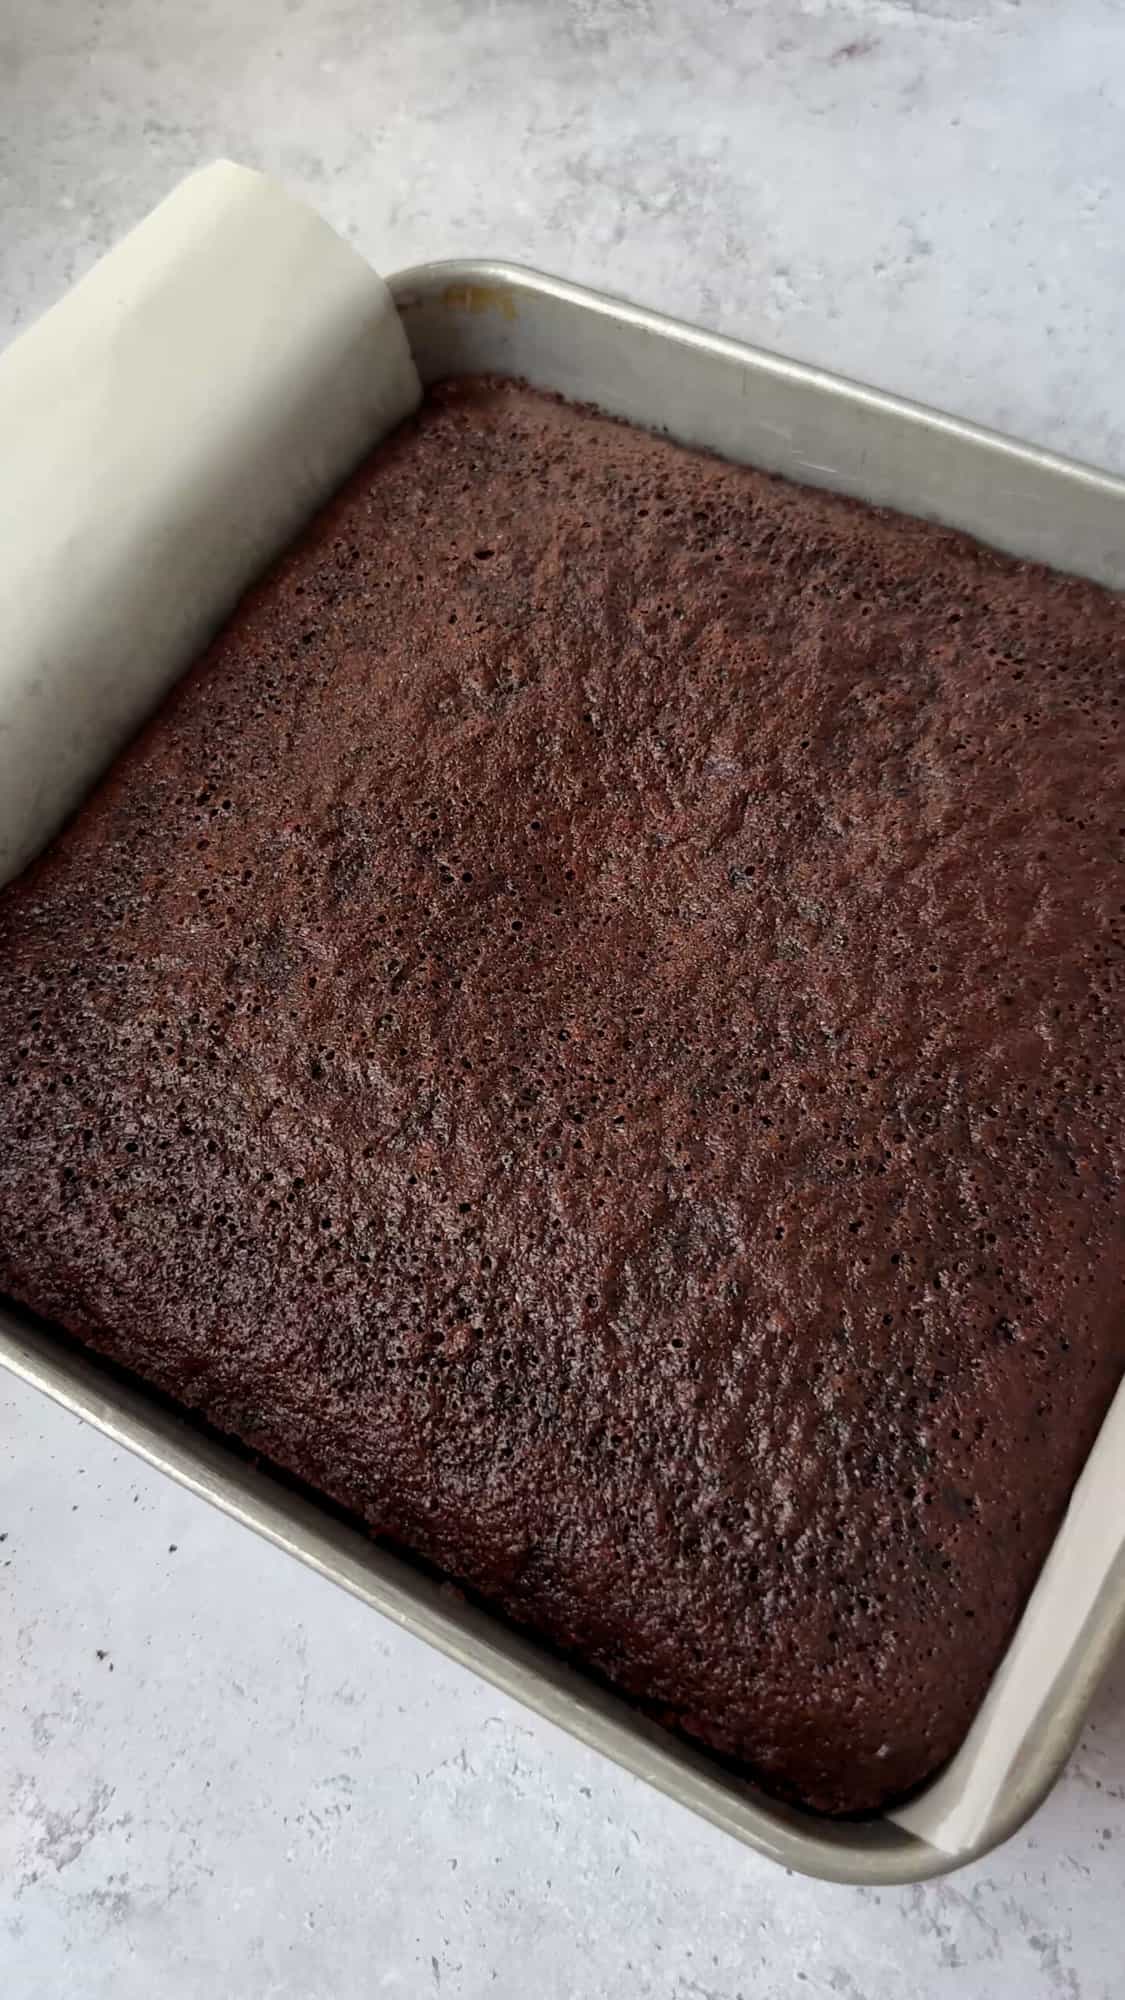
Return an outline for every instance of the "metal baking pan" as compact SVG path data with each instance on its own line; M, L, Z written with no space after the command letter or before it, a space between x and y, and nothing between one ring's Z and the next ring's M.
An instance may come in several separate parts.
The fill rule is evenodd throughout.
M408 269L390 282L423 383L474 371L513 375L729 458L965 529L997 547L1125 589L1125 482L829 375L544 276L503 264L457 261ZM710 1757L660 1729L586 1677L339 1519L338 1515L173 1413L161 1400L18 1312L0 1310L0 1363L188 1487L480 1675L763 1854L808 1876L869 1885L913 1882L958 1868L1005 1840L1047 1795L1074 1744L1096 1682L1125 1631L1125 1562L1119 1562L1070 1648L1046 1708L1029 1727L1001 1793L974 1843L949 1854L883 1816L841 1823L779 1805Z

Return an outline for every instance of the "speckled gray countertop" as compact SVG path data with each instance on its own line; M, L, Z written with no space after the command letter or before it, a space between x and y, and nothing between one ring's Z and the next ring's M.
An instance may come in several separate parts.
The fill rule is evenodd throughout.
M7 2000L364 2000L378 1994L682 2000L946 2000L1120 2000L1125 1960L1125 1660L1105 1686L1069 1772L1033 1825L1004 1850L949 1881L909 1891L854 1892L786 1877L516 1708L23 1390L0 1385L0 1989ZM539 264L1125 470L1125 7L1116 0L680 0L475 0L3 0L0 30L0 338L24 324L189 168L221 153L270 169L315 204L385 270L441 253L494 253Z

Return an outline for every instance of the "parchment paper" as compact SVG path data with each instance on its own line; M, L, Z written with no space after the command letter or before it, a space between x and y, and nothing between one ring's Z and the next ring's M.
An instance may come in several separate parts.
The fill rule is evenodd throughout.
M190 177L56 306L0 356L0 883L12 876L52 835L138 724L202 647L247 585L372 445L418 403L421 388L397 314L383 280L322 221L261 176L223 161Z

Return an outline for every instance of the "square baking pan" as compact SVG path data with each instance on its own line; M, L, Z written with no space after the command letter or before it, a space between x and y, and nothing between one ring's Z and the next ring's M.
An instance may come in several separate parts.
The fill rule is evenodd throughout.
M514 376L721 456L959 528L1005 551L1125 589L1125 482L832 376L547 277L504 264L459 261L416 267L389 281L423 384L472 372ZM1048 1794L1074 1743L1099 1676L1125 1631L1125 1560L1116 1561L1068 1638L1046 1700L1024 1721L1003 1781L970 1838L948 1852L886 1815L838 1822L772 1801L724 1764L658 1727L595 1682L372 1539L362 1529L169 1408L164 1400L19 1311L0 1307L0 1363L185 1485L466 1666L758 1851L802 1874L873 1886L921 1880L961 1866L1005 1840Z

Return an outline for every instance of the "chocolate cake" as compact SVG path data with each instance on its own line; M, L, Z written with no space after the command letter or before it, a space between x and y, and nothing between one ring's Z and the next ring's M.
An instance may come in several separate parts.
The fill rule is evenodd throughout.
M957 535L716 461L510 384L482 382L433 392L258 588L46 856L0 899L0 1288L145 1377L784 1795L834 1813L873 1808L919 1784L958 1746L1002 1654L1123 1369L1125 604L1092 586L1003 558Z

